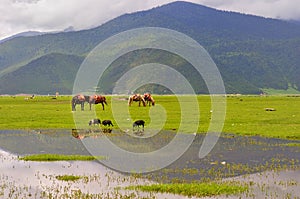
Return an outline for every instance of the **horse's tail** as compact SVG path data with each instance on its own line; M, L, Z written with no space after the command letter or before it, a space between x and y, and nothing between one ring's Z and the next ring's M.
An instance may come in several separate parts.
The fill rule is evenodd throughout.
M103 100L103 104L104 102L107 106L106 97L104 96L102 96Z
M90 97L91 96L84 96L85 102L89 103Z
M76 100L74 96L71 101L72 111L75 111L75 100Z

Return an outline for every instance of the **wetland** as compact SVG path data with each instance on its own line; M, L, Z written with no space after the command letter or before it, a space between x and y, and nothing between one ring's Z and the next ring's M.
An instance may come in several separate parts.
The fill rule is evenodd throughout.
M121 130L113 116L110 103L103 112L96 105L96 116L102 119L111 119L114 124L113 128L88 127L88 121L92 117L90 111L83 111L71 112L70 96L60 96L56 99L43 96L38 96L31 100L25 100L20 97L0 96L0 117L1 121L0 128L0 157L1 177L0 197L7 198L199 198L299 198L300 165L300 98L296 96L227 96L226 116L223 131L211 151L203 158L199 158L199 151L207 132L212 111L209 96L199 96L200 125L189 148L173 162L165 167L144 173L122 172L114 169L105 164L105 159L109 158L100 144L105 139L118 146L123 150L141 154L154 152L173 140L179 127L181 114L178 104L174 96L155 96L158 106L152 107L140 107L133 105L130 109L131 120L142 119L146 121L145 132L131 132L130 120L127 129ZM69 160L51 161L23 161L23 157L37 154L42 156L49 154L70 156L77 156ZM155 111L157 107L163 107L167 114L164 126L158 133L156 129L151 129L149 124L157 115ZM200 190L193 195L191 191L186 194L179 187L186 185L190 188L194 184L208 184L212 192L205 192L200 196ZM217 187L214 183L227 186L229 182L231 187L238 187L238 191L225 192L221 195L214 195L212 191L226 188ZM77 129L72 116L78 114L83 115L86 130ZM170 190L176 187L174 191L158 190L151 185L171 185ZM108 97L108 101L113 101L122 105L127 103L119 97ZM78 155L97 157L92 160L84 161L77 159ZM92 148L86 146L96 146L97 153L91 152ZM181 140L191 135L187 133L182 134ZM273 111L265 111L271 107ZM161 154L162 160L165 154Z
M203 183L227 181L239 182L250 189L242 196L250 198L260 194L267 194L275 190L278 196L298 196L299 177L300 141L294 140L286 140L275 138L265 138L258 136L240 136L232 134L222 134L214 148L205 158L199 159L198 153L204 138L204 134L198 134L189 149L177 160L165 168L156 171L143 174L130 174L115 171L107 167L97 160L91 161L64 161L46 162L24 161L19 158L31 154L91 155L80 139L74 137L71 130L53 130L35 131L13 130L1 130L1 157L2 195L19 198L21 194L27 194L25 198L38 197L53 198L76 195L81 197L100 198L128 197L135 198L143 197L148 198L158 198L171 197L171 195L158 193L126 189L127 186L140 185L165 184ZM162 140L168 141L174 137L173 132L165 131L160 133L157 137L144 139L139 145L128 150L135 150L147 145L149 150L154 150L161 145ZM111 133L107 134L100 132L98 137L94 136L83 138L95 140L108 137L116 143L124 142L129 143L129 138L123 138L123 133L114 129ZM56 178L61 175L71 175L80 176L80 179L73 181L63 181ZM270 181L276 181L270 185ZM247 178L252 179L247 182Z

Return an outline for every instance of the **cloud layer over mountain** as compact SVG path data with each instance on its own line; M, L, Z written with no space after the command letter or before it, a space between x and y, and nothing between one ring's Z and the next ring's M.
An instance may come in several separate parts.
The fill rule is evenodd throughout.
M0 6L0 11L1 15L0 22L0 39L4 38L16 33L30 30L45 31L53 31L62 30L71 26L75 28L75 30L91 28L102 24L109 20L125 13L129 13L141 10L144 10L174 1L175 0L126 0L122 1L118 0L62 0L2 0ZM224 10L228 10L274 18L289 19L300 20L300 0L225 0L190 0L188 1Z

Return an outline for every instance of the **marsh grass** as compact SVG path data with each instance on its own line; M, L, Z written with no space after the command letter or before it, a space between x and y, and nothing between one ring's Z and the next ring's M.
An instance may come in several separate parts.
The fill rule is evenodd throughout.
M284 144L280 144L277 146L286 146L295 147L299 147L300 149L300 143L288 143Z
M84 177L80 176L70 175L58 175L60 176L56 176L55 178L62 181L76 181Z
M79 105L77 105L77 111L72 113L70 104L71 96L60 96L56 99L46 96L38 96L33 99L28 100L24 100L24 97L0 97L0 121L0 129L71 129L76 128L74 121L73 116L79 115L83 118L81 126L89 128L88 121L96 116L102 120L107 119L113 120L114 128L119 128L118 123L131 130L133 120L142 119L146 121L146 128L156 128L154 120L160 120L162 114L166 114L166 122L161 126L156 126L165 130L170 130L177 131L180 126L181 120L181 108L176 96L154 96L156 101L157 106L151 107L139 107L137 102L130 107L127 106L126 96L107 96L108 105L103 112L101 105L95 105L96 111L96 115L91 113L88 109L88 104L85 105L85 111L81 111ZM290 139L300 139L300 97L296 96L239 96L233 95L227 96L226 117L223 132L234 133L241 135L258 135L266 137L270 137ZM211 116L211 107L210 96L197 96L199 106L200 116L198 133L206 133L210 124ZM130 117L125 116L121 111L117 111L119 106L129 111ZM265 108L274 108L276 111L265 111ZM189 129L183 129L183 131L189 132ZM194 118L192 114L187 117ZM188 95L185 102L189 101ZM114 120L118 117L118 121ZM182 118L187 120L189 118Z
M209 183L186 183L160 184L145 185L131 186L127 187L127 189L136 190L138 190L150 192L156 192L167 193L178 194L187 196L192 197L192 196L197 197L217 196L224 195L229 195L242 193L248 191L248 187L249 186L236 183L228 182L220 183L213 182Z
M70 155L52 154L36 154L32 155L29 155L18 158L21 160L28 161L90 161L98 159L103 159L104 157L87 156L83 155Z

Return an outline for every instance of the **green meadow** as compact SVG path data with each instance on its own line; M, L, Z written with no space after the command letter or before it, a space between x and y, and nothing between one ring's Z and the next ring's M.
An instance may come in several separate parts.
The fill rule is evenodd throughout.
M96 111L90 111L87 102L84 111L80 111L80 105L77 105L75 113L71 111L71 96L58 96L56 99L49 96L37 96L33 99L29 99L19 96L15 97L9 96L4 96L0 97L0 129L60 129L89 128L88 121L93 118L108 119L112 120L115 128L126 128L131 129L133 120L142 119L146 121L145 129L149 129L153 128L176 131L179 129L183 131L189 132L188 126L197 126L197 133L206 133L211 122L213 111L211 105L211 96L201 95L196 98L198 103L196 108L192 106L186 109L182 106L189 106L190 96L184 96L179 99L174 96L154 96L157 104L153 107L139 107L136 101L128 108L126 96L107 96L108 105L103 111L101 105L93 105ZM258 135L268 137L295 139L300 139L300 97L296 95L294 96L274 96L230 95L226 97L226 116L224 121L216 121L224 125L222 132L239 134L240 135ZM181 122L185 124L184 128L180 127ZM192 112L186 112L193 108ZM75 120L73 118L80 118Z

